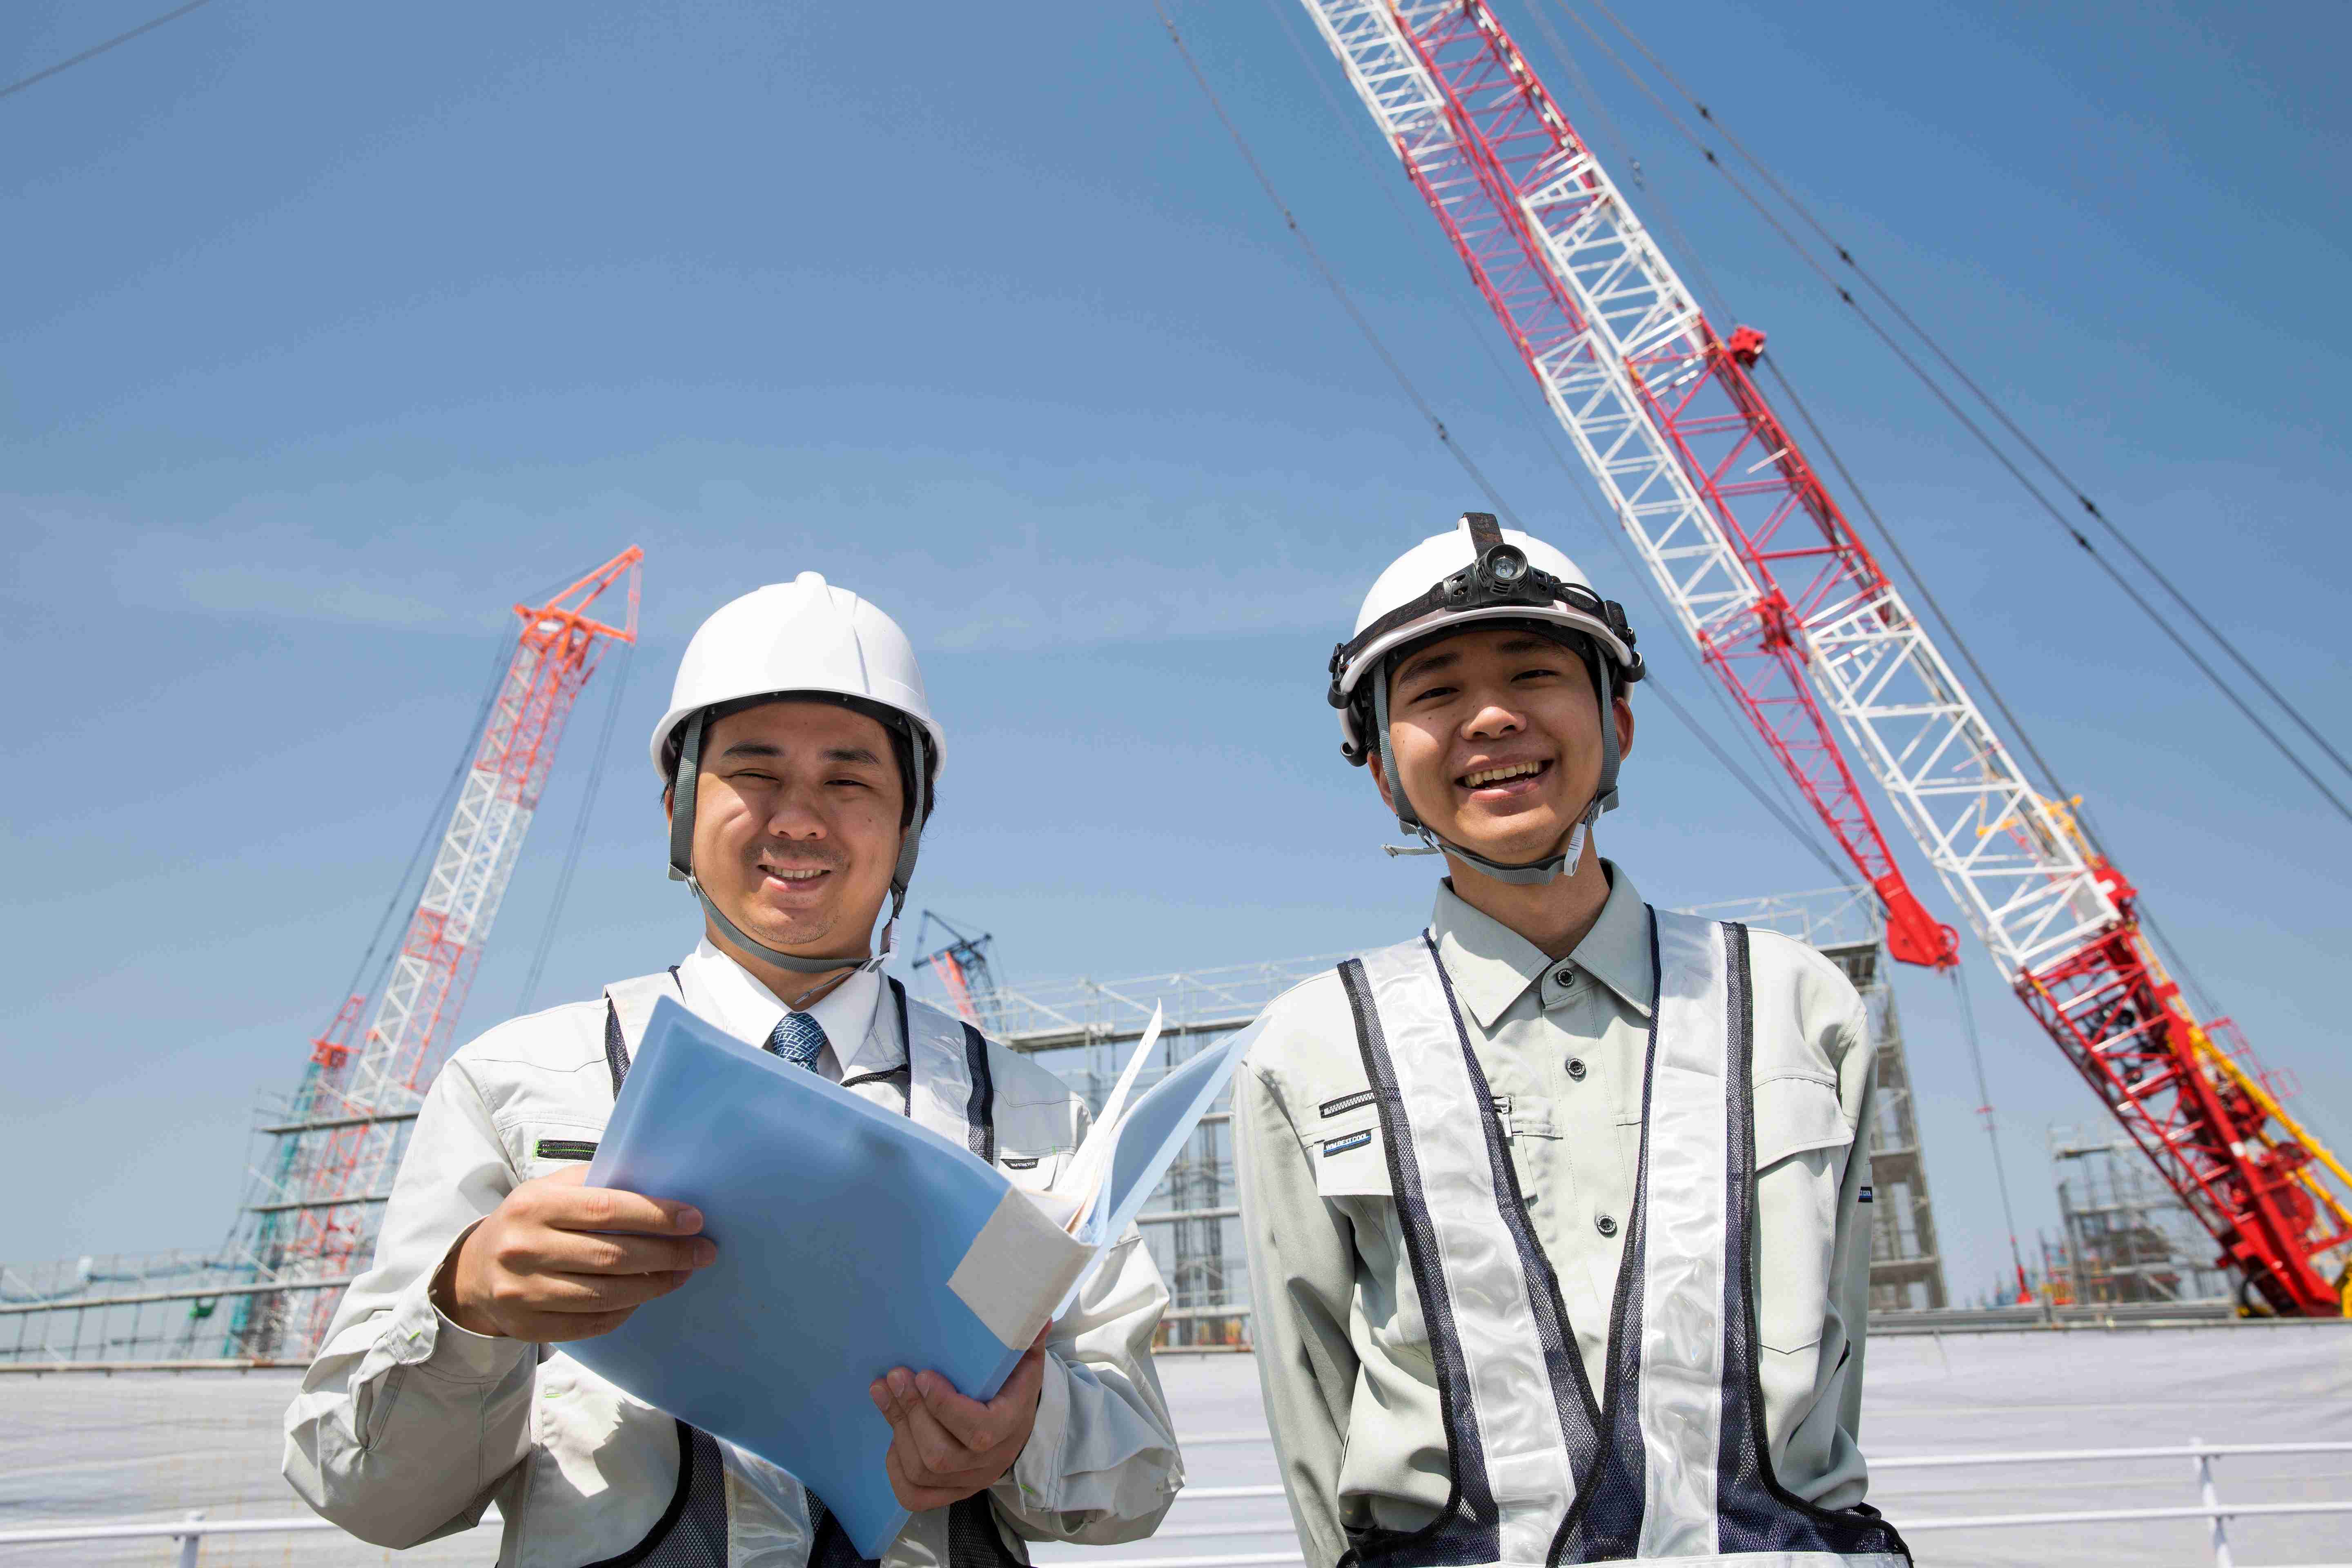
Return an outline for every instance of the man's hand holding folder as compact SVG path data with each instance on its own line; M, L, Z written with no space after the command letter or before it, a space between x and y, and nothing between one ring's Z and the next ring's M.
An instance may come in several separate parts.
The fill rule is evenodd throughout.
M940 1373L899 1368L872 1384L868 1393L894 1432L885 1465L895 1497L911 1512L943 1507L986 1489L1008 1471L1024 1448L1034 1426L1042 1385L1044 1348L1051 1325L1028 1350L995 1396L984 1403L962 1395Z
M520 1184L488 1216L469 1230L445 1260L430 1291L435 1305L448 1320L470 1332L542 1343L565 1342L609 1332L646 1300L669 1293L717 1258L715 1244L698 1235L703 1216L693 1206L617 1189L587 1186L584 1166Z

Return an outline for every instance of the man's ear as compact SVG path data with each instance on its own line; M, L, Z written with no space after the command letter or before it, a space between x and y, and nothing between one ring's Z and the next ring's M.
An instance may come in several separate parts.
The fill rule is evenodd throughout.
M662 803L666 822L674 815L675 793L674 785L667 785L662 793Z
M1367 760L1369 768L1383 804L1393 812L1393 803L1381 750L1375 745L1370 750Z
M1621 692L1614 696L1612 713L1617 728L1621 758L1630 754L1633 749L1635 731L1635 717L1628 698Z

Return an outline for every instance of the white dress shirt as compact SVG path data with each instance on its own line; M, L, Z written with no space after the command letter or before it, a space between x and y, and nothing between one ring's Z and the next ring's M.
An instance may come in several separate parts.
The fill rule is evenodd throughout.
M872 969L860 969L804 1010L824 1029L828 1045L812 1068L830 1082L840 1083L852 1077L891 1070L905 1063L904 1046L894 1019L888 1027L874 1028L874 1016L887 991L879 973ZM705 938L678 967L678 977L691 1010L744 1042L764 1048L781 1019L789 1009L762 981Z

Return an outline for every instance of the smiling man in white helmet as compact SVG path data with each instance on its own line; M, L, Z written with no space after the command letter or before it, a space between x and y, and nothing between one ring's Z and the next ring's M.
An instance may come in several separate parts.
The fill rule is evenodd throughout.
M1869 1245L1868 1166L1854 1139L1871 1111L1873 1058L1859 996L1832 963L1789 939L1654 910L1592 846L1592 825L1616 804L1643 668L1627 619L1556 549L1476 512L1407 552L1379 578L1328 668L1347 757L1369 769L1401 826L1446 865L1430 926L1412 942L1350 961L1278 998L1236 1082L1237 1143L1259 1378L1307 1563L1379 1568L1480 1568L1644 1560L1801 1568L1907 1565L1904 1543L1866 1505L1857 1428Z
M493 1501L505 1520L501 1564L734 1568L855 1568L860 1559L824 1503L778 1468L630 1397L561 1352L562 1343L610 1331L644 1301L680 1287L716 1255L690 1208L583 1184L584 1173L656 1001L668 995L722 1028L961 1142L1025 1186L1049 1183L1084 1136L1087 1108L1061 1081L880 973L929 818L944 744L907 637L880 609L810 572L726 604L695 635L650 747L669 818L669 868L698 898L704 936L684 961L585 1000L500 1025L457 1051L432 1085L394 1187L373 1267L352 1285L288 1418L287 1477L319 1511L366 1541L401 1548L472 1526ZM895 1430L887 1473L912 1519L882 1560L897 1568L1001 1568L1025 1561L1024 1540L1114 1543L1150 1533L1181 1485L1181 1460L1149 1349L1168 1295L1147 1252L1134 1235L984 1405L921 1368L892 1371L869 1394ZM795 1354L790 1322L777 1322L776 1354Z

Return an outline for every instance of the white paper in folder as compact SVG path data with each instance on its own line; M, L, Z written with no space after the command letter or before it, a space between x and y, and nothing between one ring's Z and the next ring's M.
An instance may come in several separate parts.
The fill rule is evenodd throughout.
M1255 1037L1255 1026L1194 1056L1139 1093L1132 1089L1159 1030L1157 1015L1098 1122L1050 1191L1030 1194L955 1142L730 1037L667 1000L657 1004L587 1176L591 1183L689 1203L701 1210L719 1258L675 1293L643 1306L614 1333L566 1345L566 1352L640 1399L753 1452L794 1474L838 1516L862 1556L878 1558L906 1522L883 1468L891 1430L866 1396L870 1381L897 1366L935 1370L971 1398L992 1398L1040 1330L1067 1309L1136 1215Z

